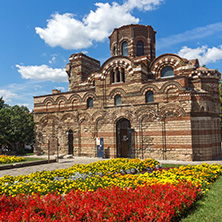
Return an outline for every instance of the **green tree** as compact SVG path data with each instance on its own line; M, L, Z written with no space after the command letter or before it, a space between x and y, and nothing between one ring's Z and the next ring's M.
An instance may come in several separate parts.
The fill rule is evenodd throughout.
M6 106L8 105L6 104L5 103L5 102L1 96L0 98L0 110Z
M9 146L11 150L15 150L15 151L23 148L25 143L26 144L33 144L34 142L34 128L33 113L30 112L28 108L24 106L20 106L16 105L12 107L4 103L4 101L1 97L0 100L0 143L4 144Z

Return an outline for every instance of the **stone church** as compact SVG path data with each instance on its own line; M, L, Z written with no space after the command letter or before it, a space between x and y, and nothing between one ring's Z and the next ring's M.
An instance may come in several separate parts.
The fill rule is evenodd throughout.
M52 94L34 97L34 115L36 139L35 152L39 154L50 152L55 152L50 144L51 139L54 138L60 154L70 154L74 156L84 156L93 157L97 156L97 150L96 137L104 138L104 156L108 158L124 157L129 158L149 158L179 160L209 160L221 158L220 102L219 95L219 81L222 75L216 70L200 67L198 59L188 60L175 54L163 54L156 58L155 53L155 32L151 26L137 25L127 25L115 29L109 37L111 57L101 65L99 61L82 53L72 54L66 67L69 84L69 92L63 92L56 90L52 90Z

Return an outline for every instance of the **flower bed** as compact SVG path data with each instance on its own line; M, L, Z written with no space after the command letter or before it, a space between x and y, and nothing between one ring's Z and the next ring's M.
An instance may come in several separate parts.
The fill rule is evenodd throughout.
M4 164L13 163L20 162L25 160L25 158L21 157L12 156L0 155L0 164Z
M140 187L134 189L130 188L126 190L117 187L113 187L110 189L98 189L94 192L88 192L72 191L65 196L53 194L42 197L38 195L30 196L26 196L6 197L5 195L0 198L1 207L0 221L14 222L25 221L169 221L173 218L178 216L191 205L199 193L198 188L194 187L191 183L187 184L180 183L175 186L171 184L160 185L158 184L150 186Z
M0 179L0 194L12 195L14 196L18 194L32 194L37 193L44 195L54 192L62 193L67 193L74 189L74 190L87 191L94 191L98 188L102 188L116 186L124 189L132 187L133 188L140 186L149 185L170 183L175 184L179 183L180 181L192 183L198 187L200 186L204 193L210 184L220 175L222 174L222 165L213 165L205 164L194 166L182 166L178 168L166 169L157 169L159 166L157 161L149 159L144 161L136 159L132 160L124 159L113 159L106 161L100 161L90 164L85 165L83 164L78 164L68 169L49 171L36 172L29 175L23 175L14 177L6 175ZM145 173L140 173L145 171Z
M8 218L8 221L16 221L13 215L17 212L22 215L17 217L25 221L30 220L25 218L32 218L33 221L62 221L143 221L152 220L153 217L155 221L168 221L177 216L194 202L199 194L208 190L209 186L218 176L222 174L222 166L214 164L210 165L206 164L190 166L182 166L178 168L161 168L158 161L150 159L142 161L138 159L129 160L127 159L113 159L105 161L100 161L85 165L81 164L75 165L68 169L49 171L36 172L29 175L24 175L15 177L6 175L0 179L0 210L2 218Z
M72 167L68 169L49 171L36 172L29 175L14 176L10 176L6 175L0 179L0 194L4 193L8 195L27 194L39 193L44 195L50 192L51 193L56 191L59 193L66 193L73 189L77 189L83 191L88 190L92 191L97 189L99 187L110 187L116 185L117 181L113 178L120 176L119 172L123 173L132 171L137 172L148 169L154 169L159 166L159 162L155 160L149 159L142 161L138 159L129 160L127 159L112 159L105 161L100 161L86 165L82 164L77 164ZM119 187L128 186L120 181L119 183Z

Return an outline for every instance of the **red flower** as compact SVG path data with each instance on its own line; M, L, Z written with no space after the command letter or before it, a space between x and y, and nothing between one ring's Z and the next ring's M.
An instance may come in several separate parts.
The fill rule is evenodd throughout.
M0 198L0 221L14 222L21 221L72 221L153 221L170 221L172 218L177 216L191 205L196 198L199 190L191 184L186 184L180 183L175 186L171 184L147 186L134 189L131 188L126 190L116 187L109 188L104 189L100 188L94 192L88 192L72 191L63 197L61 195L53 194L49 194L42 197L38 195L29 196L21 195L14 197L2 195Z

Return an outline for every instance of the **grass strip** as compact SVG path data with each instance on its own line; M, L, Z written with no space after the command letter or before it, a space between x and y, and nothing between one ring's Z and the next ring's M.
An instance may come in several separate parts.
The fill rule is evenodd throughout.
M47 160L45 158L41 158L31 157L25 157L25 161L24 162L36 161L45 160Z
M188 213L189 215L185 218L182 219L181 222L207 222L211 221L216 222L221 222L222 220L222 176L220 176L212 186L210 190L207 194L205 194L203 198L196 202L195 206Z
M26 159L23 161L10 163L0 164L1 165L8 165L20 163L29 162L37 161L46 160L45 158L41 158L29 157L23 157Z
M169 167L170 168L174 167L187 166L184 164L161 164L163 168L164 167Z

